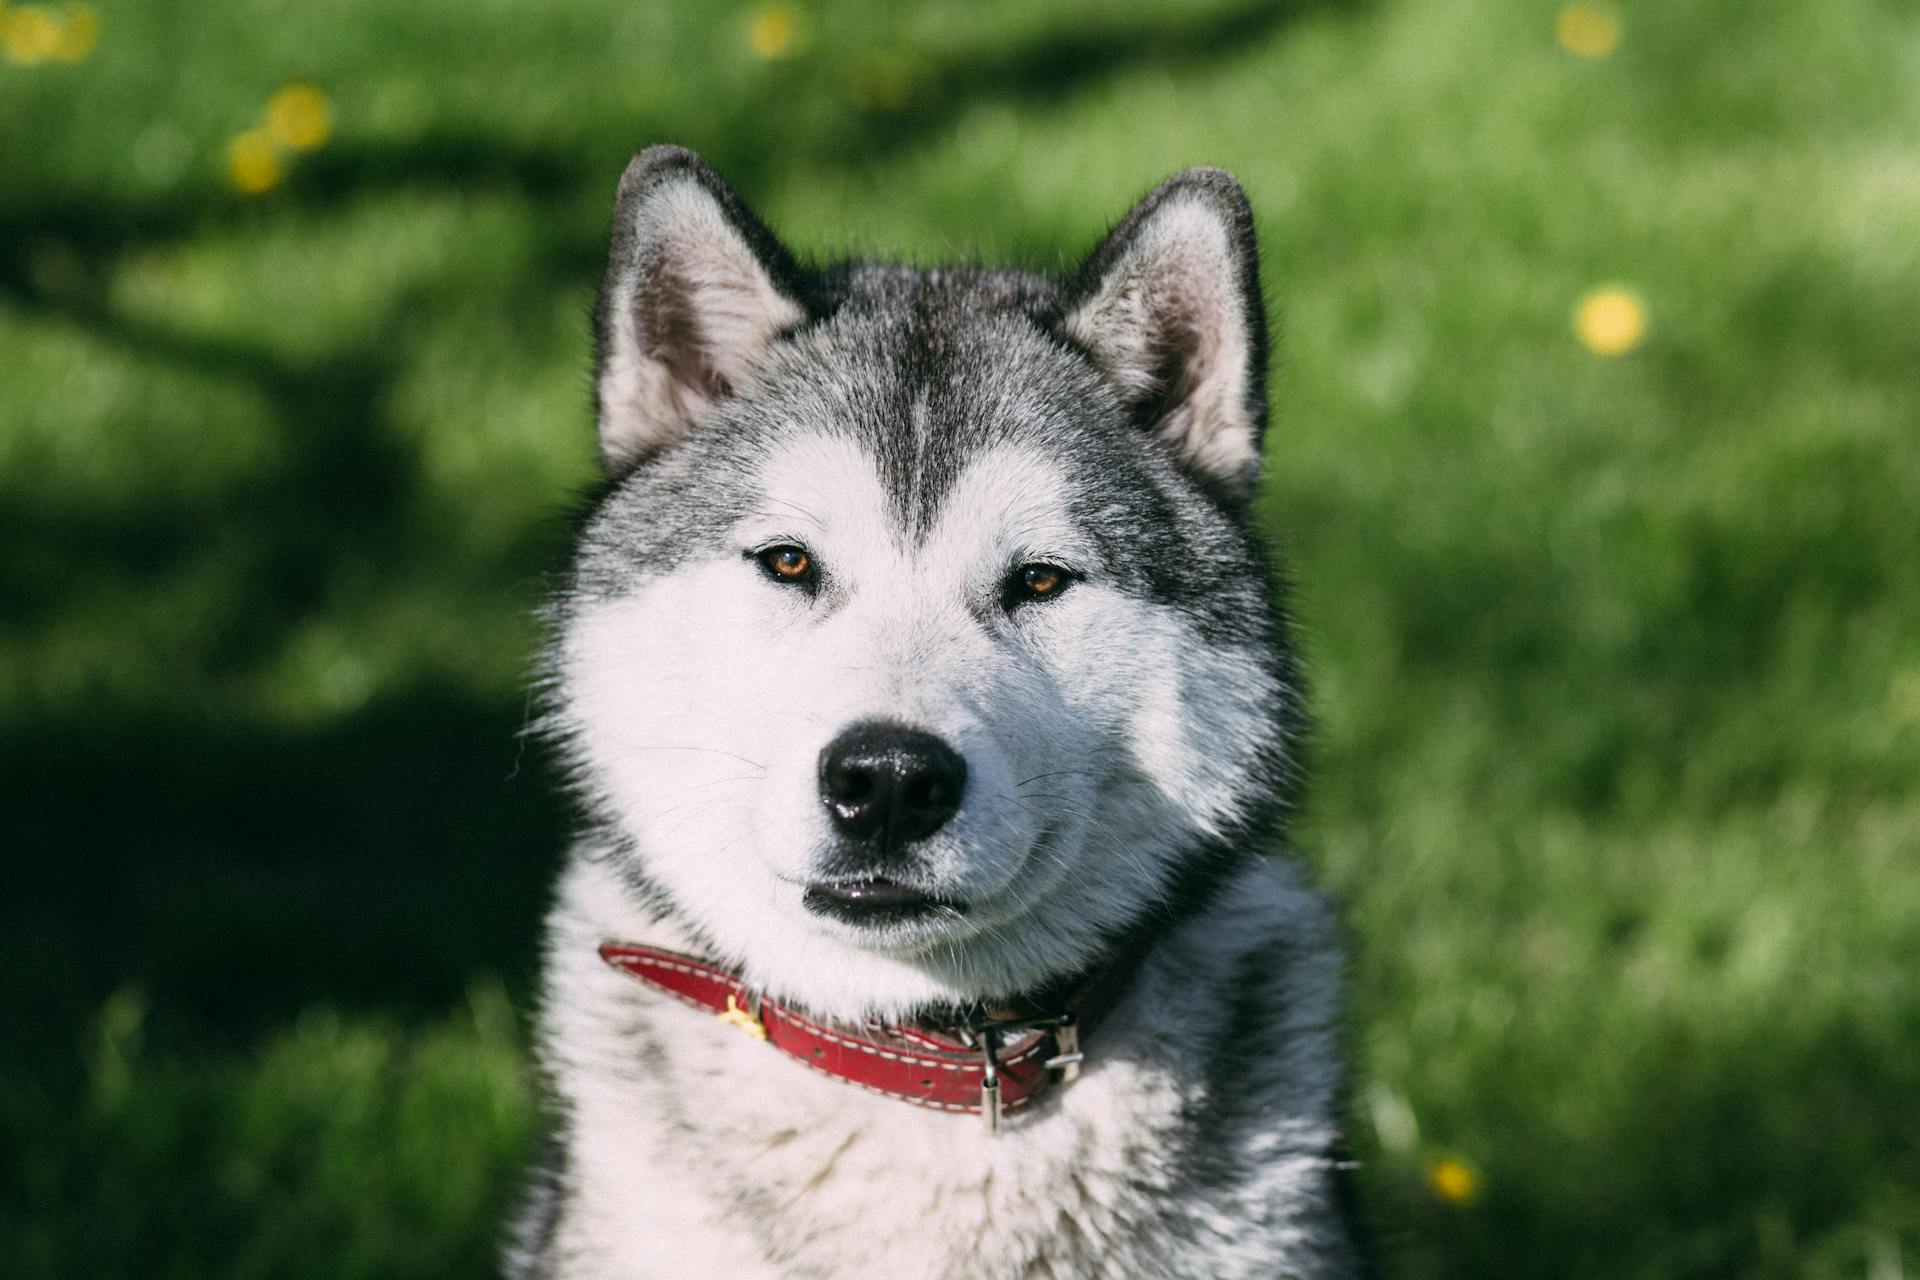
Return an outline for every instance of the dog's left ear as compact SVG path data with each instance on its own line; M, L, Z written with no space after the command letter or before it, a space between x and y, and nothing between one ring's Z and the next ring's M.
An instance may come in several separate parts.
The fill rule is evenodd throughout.
M1258 469L1266 417L1265 371L1268 352L1251 209L1239 183L1220 169L1195 168L1169 178L1137 205L1090 257L1068 292L1064 333L1088 351L1146 427L1162 441L1189 472L1217 491L1240 499L1249 494Z
M712 406L730 396L752 374L777 336L805 319L796 264L788 252L725 183L694 152L671 146L655 146L637 154L622 177L616 204L610 256L596 317L597 355L596 382L601 452L607 467L615 470L644 460L682 435Z

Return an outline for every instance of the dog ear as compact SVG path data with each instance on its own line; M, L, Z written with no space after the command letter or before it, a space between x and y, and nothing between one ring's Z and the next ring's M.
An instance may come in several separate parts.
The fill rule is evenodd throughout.
M1135 412L1191 474L1219 492L1244 498L1258 470L1266 418L1265 371L1268 351L1251 210L1240 184L1223 170L1195 168L1169 178L1137 205L1089 258L1068 293L1063 330L1090 354Z
M612 470L638 463L674 440L714 404L734 393L751 375L777 334L805 320L794 259L728 186L693 151L657 145L636 155L622 177L616 201L609 262L596 313L596 389L600 447L605 464Z

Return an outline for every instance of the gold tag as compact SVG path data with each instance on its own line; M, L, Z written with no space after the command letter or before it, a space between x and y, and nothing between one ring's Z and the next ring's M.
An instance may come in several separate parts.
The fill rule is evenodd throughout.
M769 1037L761 1020L752 1010L740 1008L731 992L727 997L727 1010L716 1015L721 1020L731 1023L753 1038L764 1041Z

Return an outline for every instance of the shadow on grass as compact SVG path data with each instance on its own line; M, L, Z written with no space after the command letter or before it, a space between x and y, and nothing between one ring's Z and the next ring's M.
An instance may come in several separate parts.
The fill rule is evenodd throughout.
M474 973L504 973L524 988L564 817L545 776L517 741L523 706L487 705L446 689L424 686L389 693L359 713L304 734L276 734L219 720L128 718L102 708L44 720L0 745L10 823L12 893L0 915L9 971L36 975L26 998L44 1026L95 1008L113 990L132 986L175 1017L183 1037L246 1038L315 1000L420 1013L460 1001Z
M138 981L204 1031L251 1029L318 999L426 1005L457 995L468 972L528 969L536 919L563 825L544 779L497 787L524 711L518 695L481 705L427 688L384 693L365 712L306 737L279 736L213 717L142 718L112 704L38 709L0 743L0 784L27 866L11 910L16 960L45 977L34 1001L43 1011L88 1009L119 982ZM28 312L75 326L120 349L243 384L266 399L289 453L267 478L213 507L95 514L69 509L58 492L11 491L0 528L10 552L0 567L12 627L44 625L76 589L135 597L168 572L205 554L212 531L244 559L198 661L207 674L262 664L329 601L326 585L347 567L378 575L380 565L418 552L419 461L394 428L387 409L399 372L391 328L405 322L411 298L390 309L388 330L302 365L246 340L208 341L116 316L104 305L105 283L119 257L289 212L313 212L400 190L511 191L547 211L548 238L526 257L511 287L592 281L604 250L604 216L568 218L610 191L625 156L652 131L631 121L602 121L557 150L446 131L400 145L341 145L310 158L273 212L206 192L145 200L12 199L0 206L0 292ZM1279 29L1305 6L1265 1L1195 18L1138 23L1004 51L959 51L929 67L933 89L896 113L853 114L819 137L791 137L769 102L743 101L698 142L749 192L791 167L873 159L931 139L980 99L1053 100L1142 65L1188 65L1224 56ZM491 564L465 568L499 584L474 607L500 608L511 587L555 563L558 537L531 530Z
M478 975L501 975L522 995L532 974L540 913L565 831L565 815L544 770L520 757L525 704L517 690L487 695L430 682L383 689L361 710L300 730L196 705L192 680L269 664L305 624L337 604L330 584L435 553L423 530L422 463L389 410L402 372L396 335L425 297L402 297L362 340L298 362L247 338L213 341L115 315L104 303L105 285L120 258L288 216L319 214L393 192L510 193L535 207L547 231L503 287L519 296L593 281L604 253L605 207L627 154L667 132L656 122L596 121L558 150L445 129L402 144L342 144L308 159L273 209L205 192L145 200L8 199L0 208L0 294L28 314L75 327L129 355L191 368L262 397L285 449L256 482L193 510L158 505L111 514L71 510L60 493L9 487L0 510L0 584L10 628L50 623L76 590L136 598L219 543L242 551L190 672L173 665L155 678L185 683L139 711L101 697L23 709L0 737L0 808L6 812L11 890L0 904L0 962L12 979L0 1065L45 1105L41 1136L61 1131L86 1082L68 1077L72 1051L104 1001L123 988L144 993L155 1053L245 1046L317 1004L421 1018L459 1004ZM1261 2L1196 19L1155 19L998 52L960 51L926 63L924 85L897 110L857 112L817 136L800 136L769 100L722 105L693 142L750 196L796 168L881 163L935 139L981 101L1056 102L1142 66L1191 67L1232 56L1316 5ZM558 530L543 525L509 537L484 562L453 566L478 612L523 607L513 588L557 561ZM227 1176L208 1167L143 1169L176 1184L119 1244L164 1251L199 1205L196 1179ZM133 1186L94 1201L104 1210L140 1199Z
M844 112L832 125L795 121L778 84L734 101L702 103L694 124L677 128L669 121L593 120L554 145L501 139L442 125L406 142L343 142L307 158L277 202L284 209L318 211L396 190L511 191L548 209L596 199L595 217L574 231L560 230L528 265L528 278L551 279L555 264L591 278L604 262L605 221L619 171L632 153L651 142L680 141L696 147L750 197L787 171L875 164L939 137L979 102L997 100L1033 104L1055 101L1142 67L1175 69L1206 64L1244 51L1308 13L1359 8L1355 0L1256 0L1216 12L1172 19L1114 20L1096 30L1065 32L1013 49L954 49L938 57L913 57L914 90L895 103ZM260 219L264 212L244 199L203 189L140 199L88 197L0 201L0 289L26 302L93 291L107 262L116 255Z

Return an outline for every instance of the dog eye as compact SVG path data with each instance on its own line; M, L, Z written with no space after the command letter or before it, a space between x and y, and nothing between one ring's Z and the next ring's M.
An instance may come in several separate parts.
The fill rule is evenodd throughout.
M767 576L777 582L811 587L815 579L814 565L808 552L801 547L790 545L778 545L759 552L756 558Z
M1058 566L1044 563L1030 563L1019 567L1008 578L1003 589L1003 603L1010 609L1020 604L1057 598L1065 592L1073 579L1069 571Z

